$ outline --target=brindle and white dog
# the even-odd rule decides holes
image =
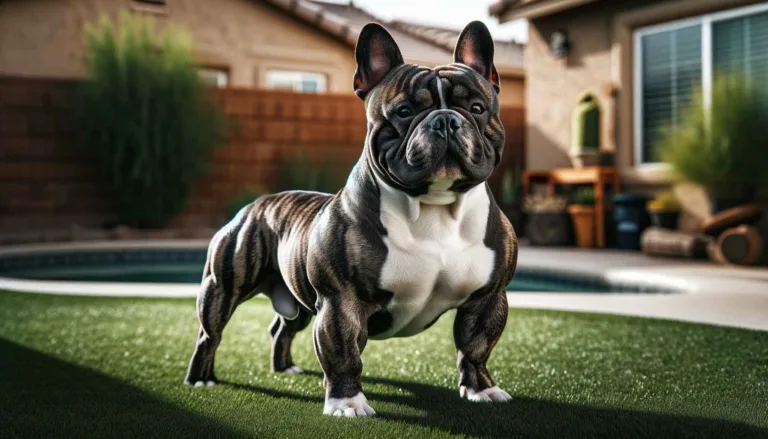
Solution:
[[[515,270],[518,244],[513,229],[493,199],[486,182],[501,158],[505,134],[499,118],[499,79],[493,63],[494,44],[487,28],[480,22],[472,22],[462,31],[455,49],[454,63],[432,69],[404,63],[396,42],[382,26],[368,23],[361,31],[356,49],[355,94],[365,101],[368,125],[365,147],[344,188],[334,195],[294,190],[262,197],[246,207],[211,240],[197,307],[201,328],[185,382],[197,386],[215,384],[214,357],[225,326],[238,305],[265,290],[278,314],[271,325],[273,372],[297,373],[303,371],[293,363],[290,350],[293,337],[316,316],[313,332],[315,350],[325,376],[326,395],[324,413],[340,416],[362,416],[375,414],[361,391],[362,353],[369,339],[411,336],[431,327],[446,310],[457,309],[453,330],[458,356],[460,396],[473,401],[507,402],[511,396],[495,385],[485,364],[504,329],[508,312],[505,289]]]

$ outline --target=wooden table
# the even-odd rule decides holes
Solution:
[[[613,195],[619,192],[620,174],[617,168],[609,167],[586,167],[582,168],[562,168],[538,171],[523,171],[523,194],[527,195],[532,183],[543,183],[547,185],[548,196],[555,196],[557,185],[592,184],[594,189],[597,237],[597,248],[605,248],[605,185],[610,184]]]

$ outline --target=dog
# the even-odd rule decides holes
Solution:
[[[454,63],[432,69],[405,63],[394,38],[381,26],[371,22],[362,29],[355,50],[357,66],[353,83],[355,95],[364,100],[368,124],[365,146],[344,187],[335,195],[304,191],[287,191],[257,198],[211,239],[197,303],[200,330],[185,382],[195,386],[215,385],[214,358],[225,327],[237,306],[264,290],[277,314],[269,328],[272,337],[271,370],[290,374],[303,372],[291,358],[291,344],[295,334],[308,326],[314,314],[313,336],[315,351],[324,373],[325,399],[323,414],[353,417],[375,414],[363,393],[361,355],[369,339],[412,336],[430,327],[448,310],[456,309],[453,333],[458,354],[459,396],[474,401],[505,402],[511,396],[494,384],[486,364],[506,325],[508,310],[506,287],[513,275],[517,259],[517,240],[514,230],[493,199],[487,181],[501,160],[505,133],[499,117],[499,77],[493,64],[494,44],[487,27],[477,20],[462,30],[454,51]]]

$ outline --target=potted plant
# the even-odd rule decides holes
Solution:
[[[713,83],[710,105],[704,105],[703,93],[695,93],[697,97],[693,105],[683,111],[680,123],[665,130],[659,145],[662,159],[669,164],[677,176],[684,181],[698,184],[706,190],[710,200],[711,212],[715,214],[725,209],[753,201],[754,197],[768,186],[768,144],[764,132],[768,124],[768,107],[764,103],[765,92],[755,83],[745,79],[742,75],[732,76],[718,76]]]
[[[572,244],[572,225],[566,209],[567,201],[564,197],[554,196],[531,195],[524,198],[524,211],[527,217],[525,229],[527,237],[532,245],[565,246]]]
[[[600,158],[600,105],[597,96],[589,92],[585,92],[579,98],[579,102],[572,115],[572,146],[569,154],[574,167],[578,168],[598,165]]]
[[[567,209],[573,222],[576,243],[579,248],[590,248],[594,247],[595,241],[595,198],[592,188],[585,188],[577,189],[574,195],[573,200]]]
[[[500,203],[500,207],[502,211],[507,217],[518,235],[522,235],[522,227],[523,213],[519,202],[520,180],[520,171],[517,167],[515,170],[507,169],[503,172],[501,182]]]
[[[681,207],[677,198],[672,191],[664,191],[658,195],[652,201],[648,202],[647,206],[653,226],[673,230],[677,228]]]

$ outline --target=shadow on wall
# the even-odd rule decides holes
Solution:
[[[568,153],[569,145],[561,145],[549,135],[534,125],[529,125],[527,129],[526,141],[527,169],[534,170],[540,170],[572,166]]]

